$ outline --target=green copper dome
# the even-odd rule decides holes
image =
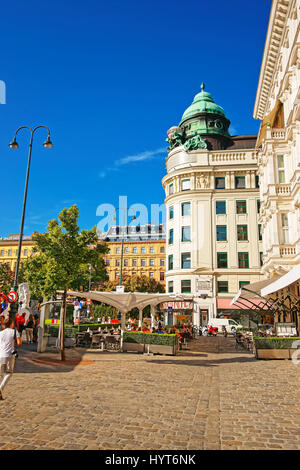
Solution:
[[[210,93],[204,91],[205,86],[202,82],[201,87],[201,92],[196,95],[194,99],[192,104],[187,108],[182,117],[180,124],[187,120],[195,117],[200,114],[205,113],[212,113],[226,118],[225,112],[222,107],[218,106],[214,101]]]

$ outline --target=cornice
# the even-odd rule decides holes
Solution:
[[[291,0],[273,0],[268,26],[266,40],[263,55],[256,97],[255,101],[253,118],[262,120],[265,116],[265,111],[273,79],[280,50],[284,37],[284,31],[287,19],[289,7],[291,4]]]

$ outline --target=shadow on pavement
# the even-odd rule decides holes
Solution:
[[[179,365],[190,366],[213,367],[217,367],[218,365],[225,364],[255,362],[256,358],[252,356],[250,357],[246,357],[236,356],[238,357],[225,358],[221,359],[199,360],[178,360],[174,358],[174,360],[171,359],[167,360],[161,359],[163,360],[150,360],[151,363],[156,363],[161,365],[165,364],[168,365],[172,364],[176,366]]]

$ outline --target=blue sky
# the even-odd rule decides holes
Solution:
[[[161,180],[165,173],[166,131],[173,125],[178,124],[185,109],[189,107],[203,80],[218,105],[223,107],[231,123],[232,134],[252,134],[258,132],[259,122],[253,119],[252,115],[270,9],[272,0],[252,0],[241,4],[240,0],[191,1],[187,2],[168,0],[109,0],[62,1],[16,0],[12,2],[2,2],[0,23],[1,55],[0,79],[6,83],[6,105],[0,105],[0,143],[2,178],[0,222],[0,236],[19,232],[28,150],[29,135],[22,133],[18,139],[20,147],[16,152],[9,149],[8,144],[18,126],[46,124],[50,129],[54,147],[48,151],[41,146],[47,135],[42,131],[36,134],[33,148],[24,235],[45,230],[48,220],[57,217],[59,211],[75,203],[80,207],[80,228],[88,228],[100,222],[96,212],[98,206],[105,203],[117,206],[119,195],[127,195],[128,204],[143,203],[148,207],[152,204],[162,204],[164,197]]]

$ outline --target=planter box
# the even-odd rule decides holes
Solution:
[[[156,345],[150,344],[150,353],[168,355],[175,355],[176,353],[175,348],[174,346]],[[146,352],[147,350],[147,344],[146,346]]]
[[[256,357],[259,359],[290,359],[290,349],[257,349],[256,352]],[[291,350],[292,352],[296,350]]]
[[[138,352],[143,353],[144,351],[144,344],[132,343],[127,342],[123,342],[123,344],[122,348],[123,352]]]

